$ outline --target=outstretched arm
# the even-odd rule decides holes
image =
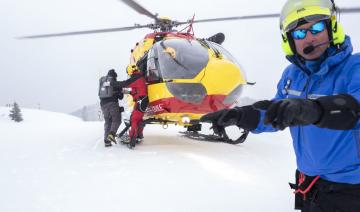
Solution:
[[[127,87],[132,83],[141,77],[143,76],[139,75],[133,75],[128,79],[123,81],[119,81],[111,82],[110,85],[115,87],[124,88],[122,87]]]
[[[340,95],[324,96],[315,100],[305,99],[285,99],[277,101],[258,102],[253,105],[254,107],[262,110],[266,110],[264,124],[270,124],[275,128],[282,130],[289,126],[304,125],[308,125],[313,124],[321,128],[326,128],[340,130],[348,130],[354,128],[358,121],[359,117],[360,106],[357,100],[352,96],[348,94],[338,94]]]

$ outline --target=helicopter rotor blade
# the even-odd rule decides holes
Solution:
[[[258,15],[240,16],[228,17],[220,18],[204,19],[194,20],[193,23],[197,23],[212,22],[224,21],[237,20],[253,19],[270,18],[274,18],[279,17],[279,14],[273,13],[275,14],[266,14]]]
[[[102,29],[91,30],[81,31],[66,32],[60,33],[45,34],[17,37],[19,39],[35,39],[39,38],[58,37],[67,36],[78,35],[91,34],[102,33],[113,32],[122,31],[126,31],[135,29],[140,28],[152,28],[153,25],[151,24],[147,24],[149,25],[137,25],[129,27],[112,28]]]
[[[277,18],[281,15],[277,13],[272,13],[274,14],[266,14],[254,15],[242,16],[226,17],[220,18],[204,19],[194,20],[193,23],[198,23],[213,22],[226,21],[237,20],[254,19],[273,18]],[[360,7],[353,7],[351,8],[339,8],[340,12],[343,13],[359,13],[360,11]],[[190,19],[189,21],[183,22],[176,22],[177,25],[191,23]]]
[[[135,26],[125,27],[114,28],[102,29],[93,30],[79,31],[59,33],[45,34],[16,37],[19,39],[34,39],[41,38],[56,37],[67,36],[78,35],[91,34],[102,33],[122,31],[126,31],[135,29],[140,28],[147,28],[154,29],[158,26],[155,24],[140,25],[136,24]],[[253,15],[243,16],[225,17],[221,18],[203,19],[196,20],[192,21],[190,20],[182,22],[177,21],[173,21],[173,26],[178,26],[183,24],[198,23],[212,22],[227,21],[238,20],[253,19],[274,18],[278,18],[280,14],[276,13],[271,14],[267,14]],[[152,18],[158,21],[157,15],[154,15],[133,0],[120,0],[140,13]],[[354,13],[360,13],[360,7],[351,7],[347,8],[339,8],[341,14]]]
[[[339,8],[341,14],[342,13],[359,13],[360,11],[360,7],[353,7],[351,8]]]
[[[145,15],[156,20],[157,22],[158,20],[157,15],[153,14],[146,9],[138,3],[136,1],[132,0],[120,0],[124,3],[139,13],[143,15]]]

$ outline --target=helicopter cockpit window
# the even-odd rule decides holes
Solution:
[[[208,51],[196,40],[178,39],[170,39],[157,42],[149,53],[154,55],[158,63],[154,60],[149,62],[148,65],[155,67],[159,70],[160,76],[164,79],[191,79],[195,77],[207,64],[209,59]],[[148,67],[149,72],[152,69]],[[153,57],[150,54],[149,57]]]
[[[154,47],[149,51],[147,61],[146,77],[148,82],[151,83],[161,82],[162,81],[160,73],[158,67],[159,67],[158,63],[158,59],[157,52]]]

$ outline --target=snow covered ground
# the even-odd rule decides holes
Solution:
[[[287,182],[292,181],[295,165],[294,157],[288,132],[269,133],[258,135],[250,135],[245,143],[237,145],[196,141],[182,137],[179,133],[184,128],[172,126],[165,130],[160,126],[147,126],[145,130],[145,141],[132,150],[120,145],[105,149],[102,142],[103,122],[84,122],[77,118],[63,114],[38,110],[22,109],[24,121],[20,123],[11,122],[8,117],[9,108],[0,107],[0,211],[5,212],[63,212],[78,211],[91,212],[139,211],[154,212],[171,211],[178,212],[190,211],[219,212],[260,212],[264,211],[283,212],[293,211],[293,198]],[[237,130],[231,127],[230,134],[235,135]]]

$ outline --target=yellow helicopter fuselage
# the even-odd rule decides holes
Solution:
[[[197,123],[201,116],[207,113],[230,107],[235,104],[241,93],[242,87],[247,83],[244,74],[234,59],[224,48],[217,44],[204,40],[194,38],[191,34],[174,32],[161,32],[149,34],[132,49],[129,67],[137,64],[139,60],[146,56],[146,69],[142,70],[146,77],[149,100],[149,104],[144,119],[155,120],[162,123],[172,123],[187,126]]]

